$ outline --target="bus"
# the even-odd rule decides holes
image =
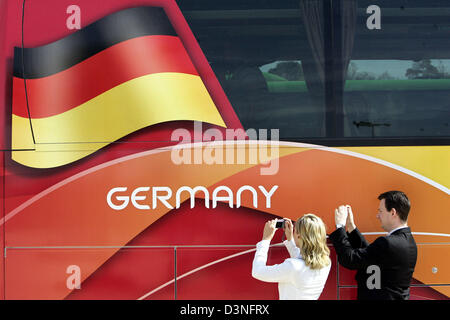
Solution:
[[[408,222],[418,246],[418,256],[410,291],[410,300],[448,300],[450,293],[450,4],[444,0],[225,0],[0,0],[0,40],[1,210],[0,242],[3,255],[0,265],[0,299],[75,299],[195,300],[200,299],[265,300],[278,299],[277,284],[261,282],[251,277],[252,260],[266,220],[277,218],[295,219],[312,212],[324,220],[328,234],[335,230],[334,209],[343,204],[352,205],[356,225],[369,242],[385,234],[376,218],[379,194],[392,189],[406,192],[412,204]],[[355,271],[340,267],[333,245],[329,242],[332,266],[320,300],[356,300]],[[280,263],[289,256],[281,243],[285,236],[278,230],[269,251],[268,264]]]

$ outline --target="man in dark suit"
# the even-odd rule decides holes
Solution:
[[[409,289],[417,258],[417,247],[407,223],[408,214],[410,209],[410,203],[406,195],[399,191],[390,191],[382,194],[378,197],[380,201],[377,216],[381,223],[381,227],[388,232],[387,236],[377,238],[373,243],[369,244],[355,226],[351,206],[341,206],[335,210],[335,220],[337,228],[329,237],[333,243],[337,254],[339,263],[349,269],[357,269],[356,279],[358,286],[358,300],[409,300]]]

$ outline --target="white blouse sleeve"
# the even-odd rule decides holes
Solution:
[[[283,243],[286,247],[289,253],[291,258],[301,258],[301,255],[300,250],[296,245],[293,239],[289,240],[285,240]]]
[[[293,271],[293,266],[287,259],[283,263],[270,266],[266,266],[267,260],[267,256],[269,248],[270,241],[266,240],[262,240],[256,244],[256,251],[252,267],[252,276],[257,279],[262,281],[269,282],[283,282],[287,281],[291,278]]]

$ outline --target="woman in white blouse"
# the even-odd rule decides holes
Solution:
[[[291,258],[286,259],[283,263],[271,266],[266,265],[270,242],[276,231],[276,223],[277,219],[271,220],[265,224],[262,241],[258,242],[252,269],[252,276],[259,280],[267,282],[278,282],[279,296],[280,300],[317,300],[322,292],[328,276],[331,266],[330,251],[326,244],[326,231],[324,223],[320,218],[313,214],[307,214],[297,220],[295,224],[294,233],[292,223],[289,219],[285,219],[285,229],[286,240],[283,242],[287,249]]]

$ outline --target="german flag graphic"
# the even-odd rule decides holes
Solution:
[[[14,61],[12,127],[12,149],[21,151],[12,151],[12,159],[26,166],[38,168],[47,168],[61,166],[80,159],[129,134],[145,127],[159,123],[180,120],[195,120],[226,127],[222,118],[180,39],[162,8],[154,7],[136,7],[111,14],[60,40],[43,46],[32,48],[15,48]],[[83,148],[75,152],[41,152],[45,144],[55,144],[82,144]]]

